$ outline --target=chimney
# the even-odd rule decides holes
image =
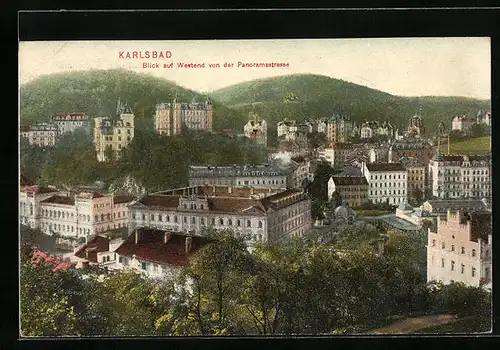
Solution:
[[[228,194],[231,194],[232,192],[232,187],[230,186],[228,186]]]
[[[164,243],[166,244],[168,242],[169,238],[169,234],[170,233],[166,232],[164,234]]]
[[[252,186],[250,189],[250,195],[253,195],[254,193],[254,189]]]
[[[190,236],[186,236],[185,243],[185,251],[187,255],[191,250],[192,246],[192,237]]]
[[[135,233],[135,244],[138,244],[139,240],[139,230],[136,230]]]

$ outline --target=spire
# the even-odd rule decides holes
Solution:
[[[116,114],[119,115],[121,112],[121,101],[119,96],[118,98],[116,110]]]

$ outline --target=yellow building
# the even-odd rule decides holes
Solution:
[[[191,103],[179,103],[175,98],[173,103],[161,103],[156,106],[155,123],[155,130],[161,135],[172,136],[181,134],[181,128],[183,124],[189,129],[195,131],[199,131],[212,132],[213,125],[212,116],[212,104],[208,96],[205,102],[196,102],[195,98]]]
[[[416,189],[420,190],[423,194],[426,187],[426,169],[425,165],[420,162],[419,159],[411,157],[400,157],[399,162],[403,164],[408,173],[408,191],[409,195],[413,195],[413,193]]]
[[[94,137],[94,143],[98,161],[106,161],[110,157],[109,150],[110,148],[114,157],[119,158],[123,149],[127,147],[134,137],[134,115],[132,110],[127,104],[123,104],[118,100],[117,115],[114,117],[101,117],[95,118]]]

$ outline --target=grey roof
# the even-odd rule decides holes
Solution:
[[[409,210],[413,210],[413,207],[411,206],[405,201],[400,204],[398,208],[402,210],[406,210],[405,211]]]
[[[358,168],[353,166],[347,166],[341,169],[343,170],[340,173],[332,175],[332,177],[349,177],[349,176],[353,177],[357,177],[362,176],[362,172],[361,169]]]
[[[454,200],[428,200],[426,203],[430,204],[434,209],[442,209],[446,210],[448,209],[452,210],[461,209],[481,209],[487,206],[482,200],[465,200],[458,199]]]
[[[350,207],[349,206],[346,201],[343,201],[343,203],[335,209],[334,214],[335,212],[335,217],[340,218],[348,218],[349,216],[353,216],[355,217],[357,215],[355,211]]]
[[[189,166],[189,178],[204,177],[220,177],[243,176],[286,176],[288,172],[284,169],[275,165],[265,164],[261,165],[244,165],[222,166]]]

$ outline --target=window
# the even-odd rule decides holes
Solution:
[[[465,266],[464,264],[461,264],[461,274],[464,274]]]
[[[106,260],[104,256],[103,255],[102,259],[103,264]]]
[[[454,261],[451,261],[451,271],[454,271],[455,263]]]
[[[213,223],[211,224],[215,226],[215,218],[212,218],[211,222]]]
[[[238,218],[237,222],[237,226],[240,227],[241,226],[241,222]]]
[[[249,220],[247,220],[247,227],[250,227],[251,225],[251,221]]]
[[[119,258],[119,263],[123,263],[123,258],[121,255]]]
[[[476,271],[477,270],[473,267],[471,271],[472,278],[473,277],[475,277]]]
[[[163,220],[162,215],[158,215],[158,219],[160,222],[163,221],[162,218]]]
[[[476,255],[476,250],[474,249],[472,249],[472,257],[475,257]]]
[[[145,214],[142,214],[142,220],[145,220]]]
[[[183,218],[183,222],[186,223],[187,223],[187,217],[184,216]]]
[[[221,217],[219,220],[219,224],[222,225],[223,225],[223,220]]]
[[[445,242],[442,242],[442,249],[445,249]]]
[[[461,254],[465,254],[465,248],[463,247],[461,247]]]
[[[232,220],[230,219],[228,219],[228,225],[231,226],[232,226]]]
[[[451,251],[455,251],[455,248],[453,244],[451,247]]]
[[[174,222],[177,223],[178,221],[178,220],[177,216],[174,216]]]
[[[485,277],[486,279],[490,279],[490,272],[489,268],[485,268]]]
[[[153,271],[156,272],[158,271],[158,266],[159,265],[155,264],[153,266]]]
[[[259,221],[258,223],[258,227],[261,228],[262,228],[262,221]]]
[[[442,258],[441,261],[441,267],[444,268],[445,262],[444,258]]]
[[[146,262],[142,262],[141,265],[142,270],[146,270],[147,268],[147,263]]]
[[[196,223],[196,218],[194,217],[191,218],[191,223],[194,224]]]
[[[110,260],[110,256],[109,255],[106,257],[106,261],[109,262]]]

